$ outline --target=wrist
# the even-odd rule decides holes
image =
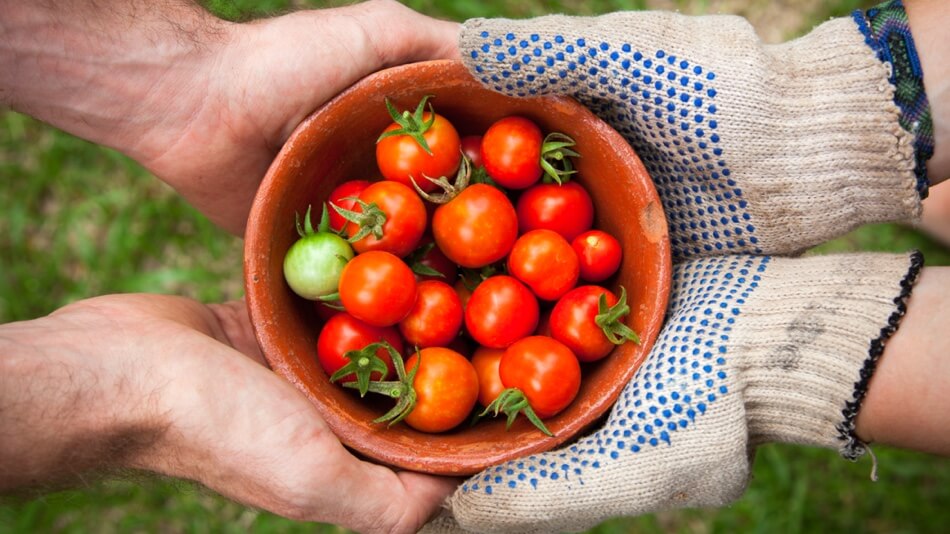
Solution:
[[[927,165],[927,170],[932,186],[950,177],[950,62],[945,60],[946,44],[945,31],[950,22],[950,8],[947,3],[941,0],[904,0],[904,5],[922,71],[923,81],[930,106],[933,131],[933,155]]]

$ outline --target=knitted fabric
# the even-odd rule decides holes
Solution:
[[[491,88],[512,95],[566,94],[575,97],[624,135],[640,155],[658,188],[667,216],[676,260],[722,253],[793,254],[868,222],[917,220],[921,209],[915,170],[914,136],[900,125],[901,110],[895,103],[890,68],[877,57],[852,19],[835,19],[823,24],[804,37],[781,45],[764,45],[744,19],[732,16],[689,17],[667,12],[623,12],[597,17],[548,16],[530,20],[478,19],[465,22],[460,41],[463,59],[475,77]]]
[[[934,149],[933,125],[930,108],[923,82],[923,74],[902,0],[891,0],[865,12],[857,10],[852,14],[868,44],[876,52],[879,59],[892,65],[890,81],[895,87],[894,100],[901,110],[900,123],[904,129],[914,134],[917,186],[922,199],[927,196],[929,184],[925,165],[932,156]]]
[[[489,469],[467,480],[450,500],[451,513],[461,526],[473,532],[549,532],[583,530],[611,517],[634,515],[681,507],[721,506],[738,498],[746,487],[755,446],[768,442],[787,442],[826,447],[851,447],[850,408],[859,403],[882,346],[896,327],[920,269],[920,255],[850,254],[791,259],[775,257],[729,256],[694,260],[675,266],[669,319],[652,352],[617,401],[603,427],[563,449],[515,460]],[[452,530],[452,519],[445,517],[431,527],[430,532]]]

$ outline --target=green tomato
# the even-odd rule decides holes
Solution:
[[[285,256],[283,264],[284,277],[291,288],[297,295],[310,300],[315,300],[331,297],[338,292],[338,284],[343,268],[354,255],[353,249],[349,242],[339,235],[328,230],[326,209],[316,232],[312,227],[310,221],[310,209],[305,218],[305,227],[301,228],[299,218],[297,224],[298,232],[301,236],[290,248]]]

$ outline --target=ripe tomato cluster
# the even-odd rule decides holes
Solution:
[[[572,402],[581,387],[582,363],[602,359],[617,345],[638,337],[623,321],[629,312],[624,287],[618,296],[603,284],[618,271],[623,254],[617,238],[594,227],[594,206],[589,193],[573,177],[574,140],[558,132],[544,136],[538,124],[522,116],[505,116],[477,135],[460,136],[451,121],[436,113],[426,96],[413,111],[400,112],[387,100],[392,121],[376,142],[376,160],[382,179],[354,179],[338,185],[329,195],[316,229],[309,213],[296,225],[301,238],[289,249],[284,262],[285,277],[292,290],[315,303],[323,323],[317,341],[317,359],[332,381],[365,394],[372,392],[395,398],[393,408],[375,421],[392,424],[401,421],[422,432],[443,432],[460,425],[480,403],[483,415],[506,413],[509,426],[520,412],[547,434],[543,420],[560,412]]]

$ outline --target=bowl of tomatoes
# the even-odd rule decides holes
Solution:
[[[468,475],[503,461],[554,448],[576,437],[605,414],[646,357],[662,325],[670,290],[671,260],[665,215],[651,180],[639,157],[618,133],[576,101],[558,96],[512,98],[485,88],[457,61],[431,61],[391,68],[366,77],[304,120],[288,139],[265,176],[252,207],[245,238],[245,293],[255,334],[270,368],[305,394],[343,444],[362,457],[397,468],[444,475]]]

